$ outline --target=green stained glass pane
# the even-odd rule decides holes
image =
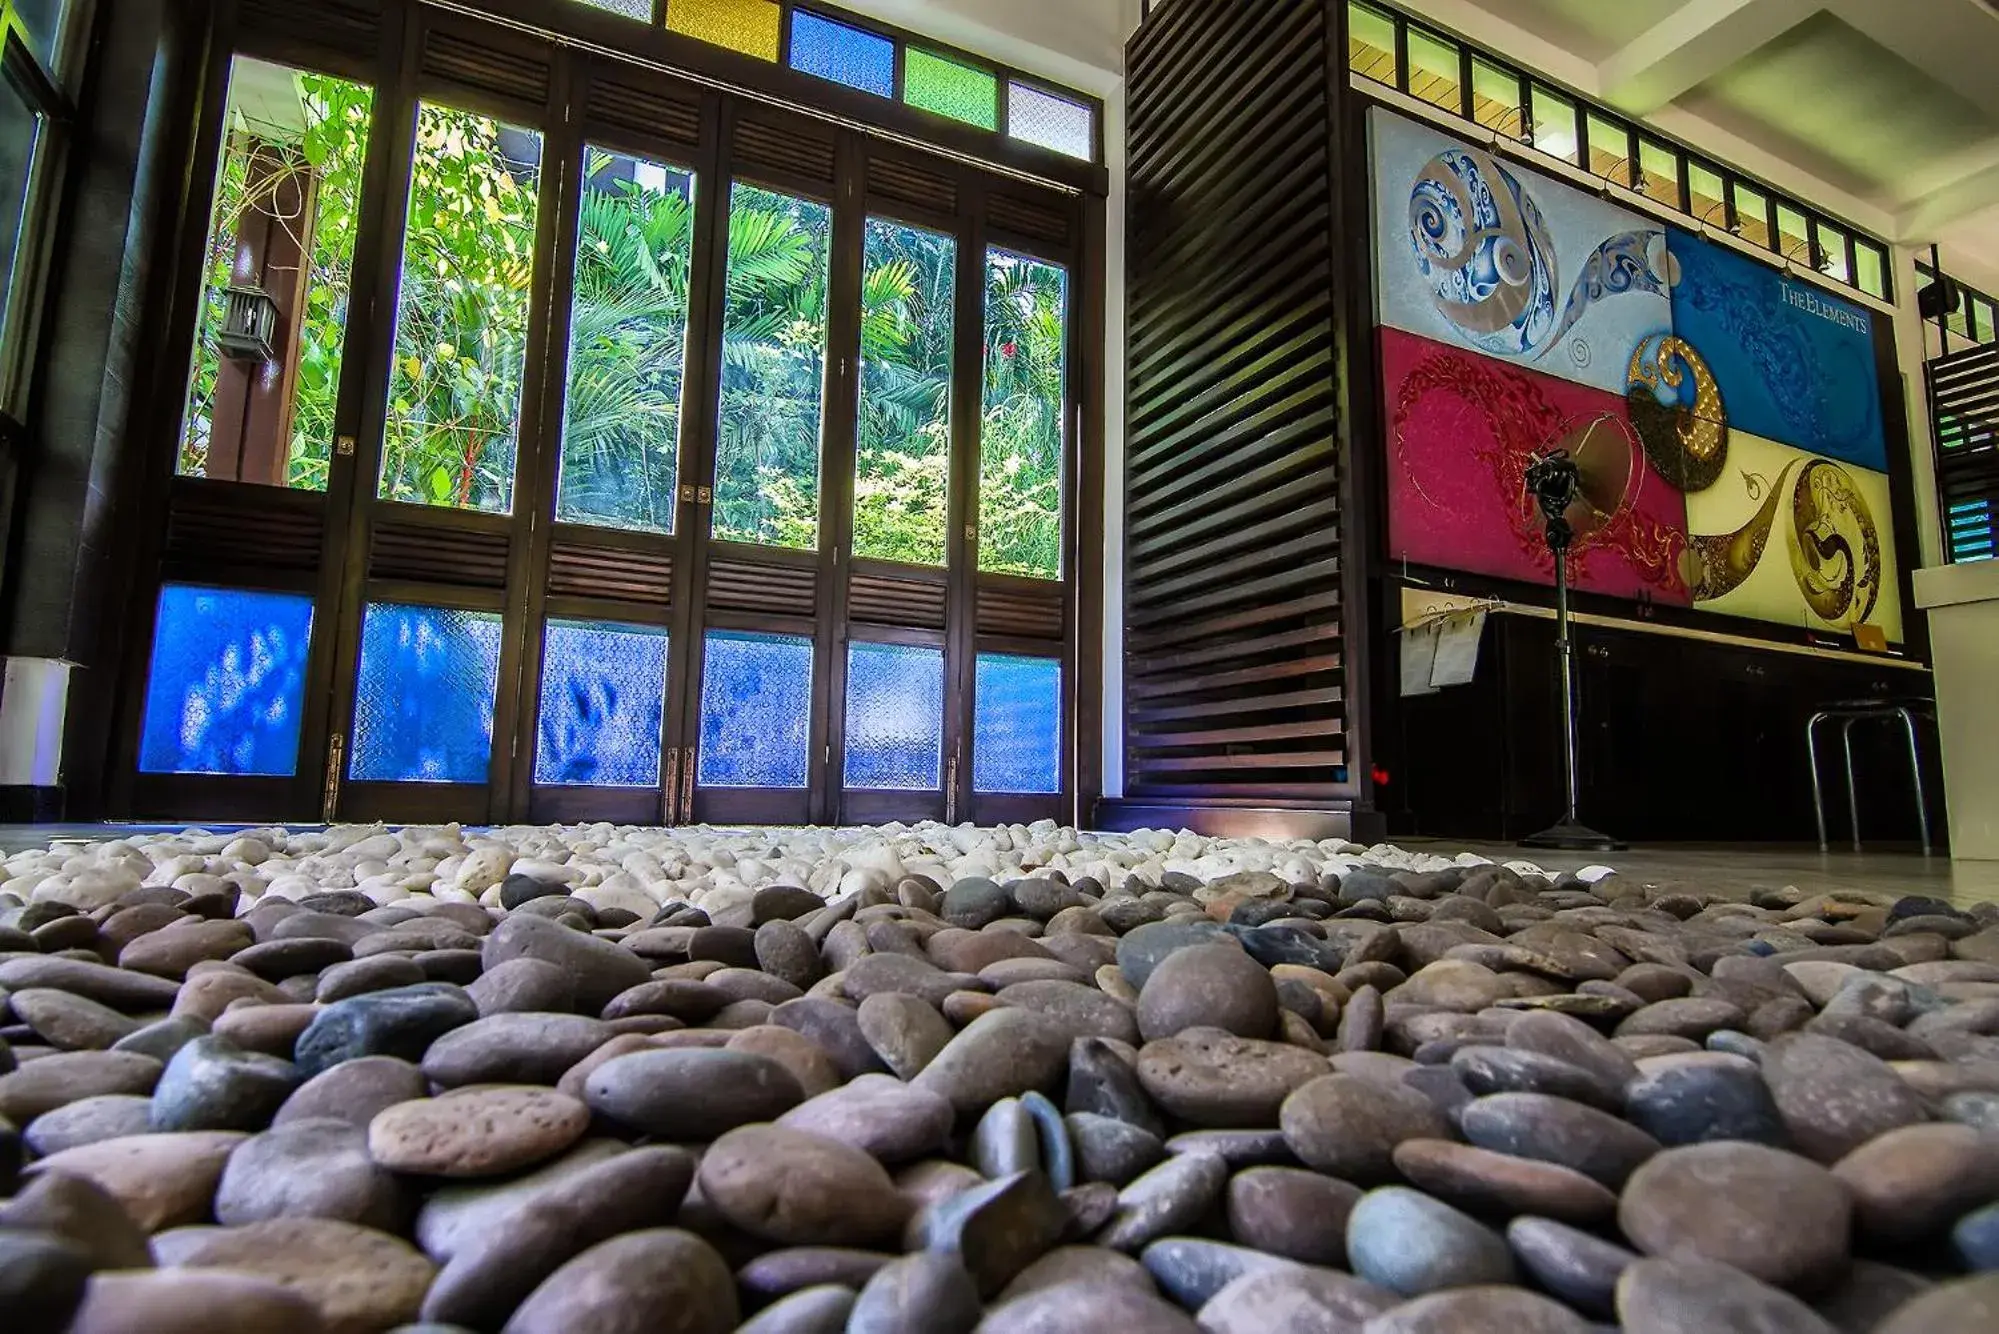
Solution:
[[[910,46],[905,53],[905,101],[910,105],[991,130],[997,129],[997,79],[990,74]]]
[[[775,0],[668,0],[666,25],[669,30],[766,60],[776,61],[779,50],[780,10]]]

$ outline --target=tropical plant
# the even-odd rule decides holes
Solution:
[[[417,119],[380,486],[385,499],[501,511],[512,504],[538,212],[538,138],[468,113],[425,104]],[[586,164],[575,272],[557,516],[565,520],[666,532],[675,513],[693,250],[693,180],[684,173],[593,149]],[[736,182],[728,200],[728,245],[712,532],[725,539],[812,549],[818,544],[831,213],[826,205]],[[945,561],[957,262],[953,237],[870,219],[863,272],[853,548],[861,556],[933,566]],[[181,456],[182,472],[204,471],[217,369],[214,341],[241,220],[261,200],[247,184],[251,152],[275,153],[311,179],[313,207],[286,481],[293,486],[325,486],[373,97],[367,89],[322,75],[296,74],[303,129],[237,125],[222,170],[209,258],[210,283]],[[981,569],[1041,577],[1059,576],[1067,288],[1062,268],[996,250],[987,255],[978,520]]]

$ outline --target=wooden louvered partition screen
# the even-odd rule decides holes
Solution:
[[[1926,369],[1930,384],[1936,454],[1936,474],[1948,559],[1953,563],[1989,559],[1999,554],[1999,346],[1983,345],[1930,362]]]
[[[1257,805],[1340,811],[1352,804],[1343,569],[1341,329],[1347,267],[1341,257],[1340,148],[1344,95],[1345,4],[1275,0],[1179,0],[1147,23],[1130,46],[1126,556],[1126,797],[1132,801],[1200,808]]]

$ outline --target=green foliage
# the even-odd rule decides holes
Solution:
[[[220,361],[215,341],[224,313],[224,288],[230,283],[243,221],[253,210],[265,214],[290,184],[305,185],[313,217],[283,219],[308,244],[304,307],[299,334],[285,484],[300,489],[324,490],[331,454],[364,162],[373,109],[373,90],[328,76],[295,75],[303,128],[234,124],[219,172],[207,263],[208,276],[178,466],[183,475],[205,474]],[[248,184],[253,150],[275,160],[279,169],[262,175],[255,190]]]
[[[483,117],[425,104],[419,108],[379,493],[384,499],[503,512],[511,506],[527,337],[538,200],[538,161],[513,161],[502,146],[500,125]],[[533,137],[530,151],[539,159],[539,137]]]
[[[427,105],[419,109],[379,494],[410,502],[503,512],[512,502],[536,231],[538,172],[520,134],[469,114]],[[693,247],[693,180],[682,173],[593,150],[587,163],[576,261],[557,516],[568,521],[669,532],[675,512]],[[720,538],[808,549],[818,545],[831,214],[827,206],[737,182],[730,196],[713,529]],[[863,276],[853,550],[864,557],[937,566],[946,559],[957,253],[953,237],[870,219]],[[287,482],[323,489],[330,457],[356,227],[372,106],[369,90],[324,76],[296,75],[306,128],[288,140],[239,133],[224,161],[209,258],[209,289],[181,456],[182,472],[203,471],[218,363],[213,341],[241,220],[255,203],[245,182],[252,145],[312,174],[314,204]],[[978,512],[981,570],[1045,577],[1061,574],[1062,457],[1067,289],[1062,269],[995,250],[987,258]]]

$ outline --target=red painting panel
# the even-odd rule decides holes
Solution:
[[[1571,584],[1581,591],[1690,606],[1692,600],[1679,570],[1688,532],[1685,499],[1652,469],[1621,397],[1390,329],[1380,329],[1386,422],[1390,555],[1398,561],[1552,585],[1555,566],[1543,539],[1543,520],[1523,480],[1533,458],[1554,448],[1567,448],[1583,467],[1587,500],[1569,516],[1585,532],[1572,552]]]

